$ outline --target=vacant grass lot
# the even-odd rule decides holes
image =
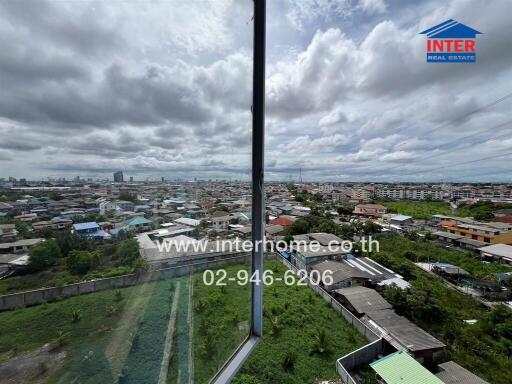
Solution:
[[[450,208],[449,203],[445,202],[431,201],[414,201],[403,200],[399,201],[377,201],[376,203],[384,205],[390,213],[398,213],[404,215],[411,216],[417,219],[430,219],[434,214],[449,215],[457,215],[457,213],[453,213]]]
[[[366,344],[366,340],[321,298],[308,287],[298,286],[289,287],[282,282],[277,282],[272,286],[266,286],[264,300],[264,337],[242,368],[234,383],[298,383],[315,383],[337,377],[335,366],[336,359]],[[268,261],[264,268],[275,270],[274,276],[283,276],[286,269],[279,261]]]
[[[0,362],[27,351],[35,350],[48,343],[55,349],[63,348],[68,356],[61,371],[45,380],[49,383],[152,383],[158,380],[173,300],[177,298],[176,326],[174,332],[167,379],[168,383],[188,383],[190,376],[193,383],[206,383],[248,334],[250,305],[249,298],[250,286],[228,281],[225,287],[205,286],[200,273],[193,276],[190,285],[188,276],[145,284],[140,286],[99,292],[70,298],[37,306],[0,313]],[[241,377],[263,383],[314,383],[336,377],[335,362],[337,358],[365,344],[365,340],[319,297],[307,287],[289,287],[277,281],[273,286],[265,287],[265,337],[241,370]],[[265,267],[275,270],[274,276],[284,275],[285,267],[277,261],[268,261]],[[229,277],[234,277],[245,264],[226,268]],[[175,295],[178,282],[180,286],[179,294]]]
[[[493,263],[484,263],[475,253],[469,252],[464,252],[447,248],[441,245],[426,241],[412,241],[397,235],[380,238],[380,245],[382,250],[390,252],[398,250],[403,255],[413,262],[439,262],[452,264],[460,267],[476,277],[484,279],[494,279],[492,274],[498,272],[512,272],[512,267],[505,265]]]

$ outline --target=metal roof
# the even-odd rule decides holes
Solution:
[[[450,239],[457,240],[463,238],[464,236],[454,234],[449,232],[440,231],[432,233],[435,236],[442,237]]]
[[[88,222],[84,223],[79,223],[73,224],[73,228],[76,230],[80,230],[95,229],[99,228],[99,225],[95,222]]]
[[[362,314],[375,311],[379,311],[385,309],[391,309],[392,307],[378,292],[372,289],[358,286],[359,287],[354,287],[338,289],[334,291],[345,298],[357,312]]]
[[[317,241],[322,245],[326,246],[330,244],[334,245],[337,244],[342,244],[342,239],[337,236],[333,234],[327,233],[309,233],[308,236],[313,239]]]
[[[409,216],[397,214],[396,215],[392,215],[388,218],[391,220],[400,221],[406,221],[414,218],[411,216]]]
[[[478,249],[479,251],[502,257],[512,258],[512,246],[504,244],[495,244],[487,246]]]
[[[400,316],[390,309],[386,309],[384,310],[380,310],[368,311],[366,314],[368,319],[369,319],[385,330],[402,345],[406,347],[410,351],[419,351],[423,350],[444,348],[446,345],[404,317]],[[363,321],[367,323],[369,321]]]
[[[387,384],[445,384],[425,368],[412,357],[405,352],[399,351],[374,362],[369,365]]]
[[[348,279],[356,278],[371,279],[372,276],[365,272],[354,268],[345,262],[339,262],[328,260],[326,260],[319,263],[313,265],[311,268],[320,272],[322,277],[322,282],[327,286],[335,284]],[[332,271],[332,284],[325,284],[324,279],[326,271]]]
[[[450,361],[439,365],[440,372],[435,375],[440,379],[446,384],[490,384],[451,360]]]

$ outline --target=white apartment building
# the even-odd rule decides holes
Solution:
[[[358,189],[353,189],[350,194],[350,198],[353,200],[356,200],[361,202],[365,202],[371,200],[373,196],[373,191],[367,190],[368,189],[356,188]]]
[[[382,199],[398,200],[402,199],[411,200],[425,200],[429,199],[434,200],[442,200],[444,196],[444,192],[440,189],[430,188],[379,188],[376,193],[377,198]]]

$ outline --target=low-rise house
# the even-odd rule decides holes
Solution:
[[[357,316],[361,317],[367,313],[387,309],[391,309],[392,305],[385,300],[378,292],[373,289],[361,286],[357,286],[353,287],[341,288],[333,291],[333,295],[337,299],[348,309]]]
[[[233,231],[238,237],[245,239],[247,239],[251,237],[252,229],[251,225],[246,225],[248,226],[243,226],[234,228]]]
[[[36,231],[41,231],[47,229],[52,229],[53,227],[53,223],[50,221],[40,221],[32,223],[32,228]]]
[[[353,213],[356,215],[367,217],[381,217],[385,214],[387,210],[384,206],[377,204],[359,204],[355,206]]]
[[[0,224],[0,241],[10,241],[15,240],[18,233],[16,229],[15,224]]]
[[[443,356],[446,345],[404,317],[397,314],[391,309],[370,311],[363,316],[361,320],[378,334],[382,334],[395,348],[408,350],[415,359],[422,363],[431,363],[440,361]]]
[[[311,270],[319,271],[320,285],[328,291],[330,291],[342,288],[365,285],[370,281],[371,277],[368,273],[359,270],[344,261],[339,262],[330,260],[326,260],[311,266]]]
[[[128,230],[133,231],[138,231],[136,232],[151,230],[152,226],[152,221],[140,216],[136,216],[124,221],[124,225]]]
[[[409,226],[414,224],[414,220],[413,217],[404,215],[390,215],[389,219],[389,223],[393,225],[397,225],[403,228],[404,227]]]
[[[392,345],[399,350],[404,349],[408,351],[418,360],[422,362],[430,362],[437,361],[443,356],[445,345],[434,337],[429,334],[404,317],[400,316],[394,312],[391,305],[377,291],[365,287],[358,286],[354,287],[338,289],[333,291],[333,296],[337,299],[349,310],[376,333],[381,335]]]
[[[63,218],[59,217],[55,217],[51,219],[51,221],[53,224],[53,229],[59,229],[57,230],[68,229],[72,227],[73,221],[70,219]]]
[[[441,380],[445,384],[490,384],[482,379],[453,361],[450,361],[445,363],[438,365],[439,372],[435,376]]]
[[[14,207],[12,205],[5,202],[0,202],[0,213],[5,213],[5,214],[10,212],[10,211],[14,209]]]
[[[318,243],[314,244],[305,244],[302,242],[298,243],[294,243],[291,248],[290,259],[291,263],[300,269],[310,269],[312,265],[327,260],[341,260],[349,253],[341,246],[325,246]],[[294,235],[294,242],[296,239]]]
[[[265,228],[265,234],[266,238],[271,239],[283,232],[284,228],[283,226],[279,225],[266,225]]]
[[[269,223],[273,225],[279,225],[283,227],[285,227],[293,224],[294,220],[291,219],[287,216],[281,216],[277,218],[270,221]]]
[[[15,220],[18,220],[24,222],[29,222],[34,220],[37,219],[37,214],[35,213],[29,213],[20,215],[14,217]]]
[[[117,205],[115,202],[109,201],[103,201],[99,203],[99,208],[100,212],[102,215],[107,214],[107,213],[116,211],[117,207]]]
[[[122,211],[127,212],[125,211],[130,211],[130,212],[134,211],[135,205],[133,202],[129,201],[120,200],[116,202],[116,209]]]
[[[107,238],[111,236],[109,234],[101,230],[99,225],[95,222],[87,222],[85,223],[79,223],[73,224],[73,229],[74,233],[80,236],[92,238]]]
[[[173,221],[176,223],[185,225],[193,227],[200,225],[200,220],[182,217],[175,220]]]
[[[228,229],[229,225],[234,218],[234,217],[228,214],[227,215],[221,216],[212,216],[209,221],[210,221],[212,225],[215,230],[224,230]]]
[[[0,243],[0,253],[12,253],[17,254],[22,253],[26,253],[34,246],[39,243],[45,240],[40,238],[36,238],[34,239],[24,239],[9,243]]]
[[[508,264],[512,264],[512,246],[504,244],[493,244],[485,247],[477,248],[482,258],[485,259]]]

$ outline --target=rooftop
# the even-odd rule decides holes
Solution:
[[[392,308],[391,304],[386,301],[376,290],[364,287],[359,286],[355,287],[345,288],[335,290],[334,292],[346,298],[346,299],[357,312],[362,314],[375,311]]]
[[[73,224],[73,228],[78,231],[92,229],[98,229],[99,227],[99,225],[95,222],[88,222],[84,223],[79,223]]]
[[[434,375],[425,368],[412,357],[405,352],[400,351],[384,357],[370,364],[370,367],[388,384],[444,384],[441,380]]]
[[[489,253],[497,256],[509,258],[512,258],[512,246],[504,244],[495,244],[487,246],[477,249],[481,252]]]
[[[452,361],[450,361],[439,365],[440,372],[435,375],[440,379],[446,384],[490,384],[456,363]]]

